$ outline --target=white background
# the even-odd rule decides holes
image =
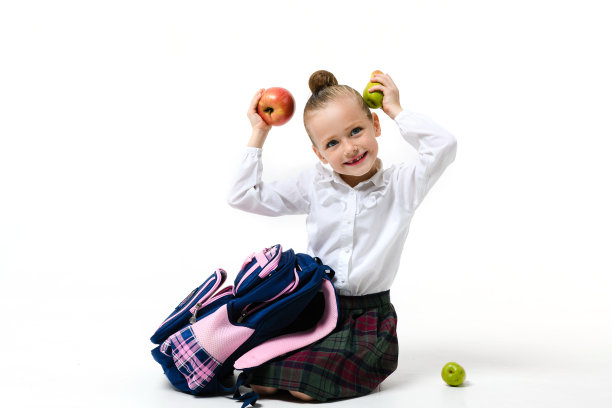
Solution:
[[[247,254],[276,243],[304,252],[306,244],[304,217],[265,218],[233,210],[224,202],[230,180],[251,131],[245,110],[258,87],[284,86],[295,95],[298,110],[290,123],[271,132],[265,147],[265,179],[294,175],[316,163],[300,117],[309,93],[307,81],[313,71],[327,68],[342,82],[361,91],[375,68],[390,74],[398,86],[403,107],[428,115],[458,137],[458,155],[415,215],[391,297],[399,313],[400,367],[375,394],[341,404],[491,407],[610,406],[612,399],[608,378],[612,361],[610,229],[612,160],[610,21],[603,1],[266,1],[106,1],[3,1],[0,5],[0,308],[2,315],[0,399],[21,407],[155,406],[199,406],[210,403],[172,390],[149,354],[151,333],[182,298],[219,266],[234,274]],[[385,165],[414,158],[414,151],[402,140],[394,122],[382,114],[380,153]],[[438,377],[444,362],[459,361],[469,374],[466,387],[449,388]],[[239,406],[221,397],[211,400],[220,406]],[[261,400],[264,407],[287,403]]]

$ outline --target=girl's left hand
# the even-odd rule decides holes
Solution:
[[[402,111],[399,98],[399,90],[392,79],[388,74],[376,74],[371,77],[370,82],[377,82],[381,85],[375,85],[370,88],[369,92],[377,91],[381,91],[383,94],[382,108],[385,113],[393,119]]]

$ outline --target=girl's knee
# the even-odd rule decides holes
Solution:
[[[296,391],[291,391],[292,390],[289,391],[291,395],[303,401],[314,401],[314,398],[304,393]]]
[[[261,396],[270,396],[275,394],[279,391],[278,390],[277,388],[265,386],[255,385],[251,385],[252,390]]]

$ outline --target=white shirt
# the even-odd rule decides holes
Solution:
[[[352,188],[342,180],[338,174],[319,163],[313,168],[302,173],[297,178],[267,182],[262,182],[262,148],[247,148],[228,198],[228,203],[233,207],[253,213],[270,216],[277,216],[289,214],[307,214],[308,254],[318,257],[335,271],[334,285],[340,295],[364,295],[389,290],[398,270],[402,251],[414,212],[430,189],[448,165],[454,160],[456,152],[456,138],[426,117],[404,109],[395,119],[403,138],[418,151],[417,163],[402,163],[383,170],[381,160],[377,160],[378,171],[369,179]]]

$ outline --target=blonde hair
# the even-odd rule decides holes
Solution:
[[[373,120],[370,109],[359,92],[347,85],[339,85],[337,80],[331,72],[324,70],[318,70],[311,75],[309,81],[309,87],[312,93],[305,106],[303,117],[305,128],[314,146],[314,141],[310,133],[306,124],[308,114],[314,111],[322,109],[330,103],[343,97],[352,97],[365,113],[369,120]]]

